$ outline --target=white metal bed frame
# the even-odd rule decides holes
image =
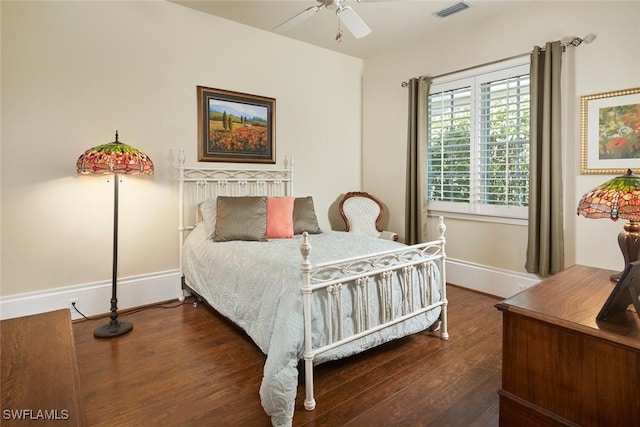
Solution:
[[[301,270],[301,290],[303,298],[304,326],[305,408],[312,411],[316,406],[313,387],[313,369],[315,357],[337,347],[440,307],[440,319],[429,329],[437,331],[441,339],[448,339],[445,261],[445,225],[441,216],[438,227],[439,237],[434,241],[387,251],[314,265],[310,259],[311,247],[308,234],[304,233],[300,251],[302,255]],[[292,196],[294,184],[294,161],[285,159],[285,169],[229,169],[185,167],[185,157],[181,150],[179,158],[179,200],[180,266],[182,271],[183,242],[187,234],[201,218],[198,207],[202,201],[222,195],[229,196],[260,195],[271,196]],[[313,292],[326,292],[331,303],[328,309],[329,336],[327,345],[313,348],[311,321],[311,300]],[[356,329],[353,335],[343,336],[342,295],[350,290],[355,296]],[[380,310],[383,321],[372,326],[367,286],[379,286],[382,291],[388,293]],[[401,295],[394,295],[391,280],[392,275],[398,276],[401,283]],[[398,298],[402,306],[402,315],[396,316],[393,309],[393,300]],[[439,277],[434,281],[433,266],[438,266]],[[435,286],[439,286],[440,299],[435,299]],[[184,286],[190,291],[190,285],[183,276]],[[419,301],[413,296],[419,291]]]
[[[441,307],[440,322],[431,330],[438,330],[441,339],[448,339],[445,263],[445,227],[443,217],[439,217],[439,239],[434,241],[387,251],[332,262],[313,265],[308,258],[311,249],[306,231],[300,248],[303,258],[301,269],[303,280],[302,284],[305,339],[305,388],[306,396],[304,405],[307,410],[314,410],[316,403],[314,398],[313,381],[313,360],[317,355],[380,330]],[[325,290],[334,302],[328,306],[329,343],[317,348],[313,348],[311,321],[312,317],[311,308],[312,293]],[[350,291],[356,296],[353,309],[356,314],[356,330],[354,334],[344,338],[342,320],[343,294]],[[380,283],[379,289],[388,295],[381,297],[380,323],[372,326],[370,307],[368,300],[368,286],[375,286],[375,282]],[[395,273],[401,279],[401,295],[393,295],[392,277]],[[393,309],[396,298],[401,302],[402,314],[396,317]],[[434,280],[433,269],[434,263],[438,264],[440,274],[438,280]],[[337,310],[337,325],[332,324],[333,315],[332,310]],[[439,285],[440,298],[436,301],[434,288]],[[415,300],[415,286],[419,292],[419,301]]]

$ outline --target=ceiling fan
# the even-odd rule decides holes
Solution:
[[[336,35],[336,41],[340,42],[342,39],[342,32],[340,28],[340,23],[343,23],[354,36],[359,39],[368,35],[372,31],[362,19],[350,6],[342,5],[348,0],[316,0],[318,4],[305,9],[294,16],[275,27],[272,31],[279,32],[285,32],[291,28],[309,18],[323,8],[330,10],[335,10],[339,20],[338,31]],[[361,3],[364,0],[354,0]]]

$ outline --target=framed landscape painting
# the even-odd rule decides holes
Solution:
[[[212,88],[197,86],[198,110],[198,161],[257,163],[275,163],[275,99],[271,98]]]
[[[640,170],[640,88],[581,96],[581,174],[623,174],[629,169],[636,171]]]

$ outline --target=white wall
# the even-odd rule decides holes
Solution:
[[[569,40],[574,36],[584,37],[591,32],[598,37],[593,42],[568,51],[562,58],[568,76],[565,121],[565,219],[566,265],[582,264],[611,269],[621,269],[623,262],[615,237],[624,224],[603,220],[576,218],[577,201],[585,191],[613,177],[604,175],[588,176],[579,174],[580,123],[579,118],[580,95],[640,87],[640,2],[587,1],[558,2],[524,1],[492,20],[461,28],[456,28],[416,44],[366,60],[363,88],[363,190],[372,192],[385,201],[391,210],[389,228],[404,234],[404,195],[407,101],[407,89],[400,86],[402,82],[421,75],[438,75],[526,53],[536,45],[544,46],[545,41]],[[524,273],[526,250],[527,229],[523,226],[476,222],[447,219],[448,254],[450,258],[517,273]]]
[[[296,194],[314,196],[321,226],[329,227],[328,210],[340,194],[361,186],[361,97],[362,61],[162,1],[46,2],[0,2],[2,25],[1,148],[2,224],[0,297],[42,299],[54,290],[86,291],[93,283],[108,285],[111,278],[113,183],[103,178],[76,175],[75,162],[85,149],[114,140],[115,129],[120,132],[120,140],[146,152],[156,164],[154,177],[125,177],[120,187],[119,277],[125,278],[173,273],[178,269],[177,195],[176,172],[178,150],[184,147],[188,164],[195,164],[197,141],[196,85],[201,85],[276,98],[276,139],[278,168],[286,155],[296,155]],[[135,303],[121,298],[121,308]],[[148,299],[159,298],[152,289]]]
[[[0,317],[7,317],[7,307],[17,307],[15,315],[66,306],[66,298],[81,295],[80,307],[92,307],[86,315],[106,311],[111,272],[112,184],[100,178],[75,175],[74,162],[85,149],[112,140],[116,128],[123,141],[148,153],[156,164],[154,177],[126,177],[121,187],[119,276],[123,278],[120,303],[121,308],[175,296],[178,267],[176,165],[177,150],[185,148],[189,164],[196,164],[196,85],[204,85],[276,98],[276,137],[278,164],[286,153],[296,156],[297,194],[314,196],[322,227],[342,225],[330,218],[340,193],[360,188],[378,195],[389,208],[387,228],[404,233],[404,188],[406,129],[406,92],[401,82],[418,75],[437,75],[523,53],[547,41],[595,33],[598,39],[564,55],[569,74],[566,140],[566,225],[567,265],[578,263],[619,270],[622,262],[615,238],[623,224],[575,217],[575,204],[584,191],[612,177],[579,175],[579,99],[583,95],[640,86],[640,2],[518,2],[516,8],[491,21],[457,29],[365,61],[361,61],[161,1],[49,2],[1,1],[0,6],[1,30],[0,183],[1,187],[0,304]],[[469,281],[500,276],[516,289],[529,285],[533,279],[522,274],[526,247],[526,228],[449,219],[447,233],[451,272],[472,271]],[[449,274],[450,281],[466,284],[467,274]],[[128,292],[128,283],[141,287],[145,290]],[[164,293],[143,284],[150,282],[164,288]],[[491,293],[511,292],[497,287]]]

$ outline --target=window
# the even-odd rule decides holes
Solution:
[[[430,210],[499,217],[526,218],[528,213],[530,96],[529,91],[529,56],[470,70],[433,81],[428,98],[427,167],[427,195]]]

